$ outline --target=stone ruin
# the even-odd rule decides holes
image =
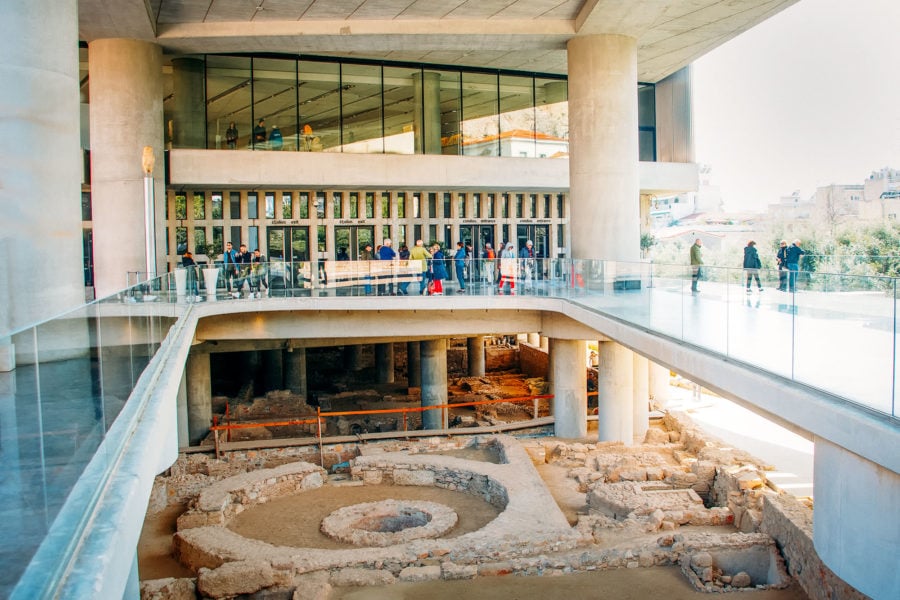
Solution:
[[[649,430],[645,444],[631,447],[608,443],[565,443],[551,438],[519,440],[503,435],[449,439],[435,438],[358,446],[349,471],[355,485],[385,484],[436,487],[476,495],[502,511],[480,530],[449,538],[442,533],[456,513],[439,503],[385,502],[358,504],[333,512],[321,527],[348,544],[345,549],[289,548],[246,538],[225,527],[233,516],[276,497],[297,494],[332,483],[326,470],[302,460],[245,472],[240,465],[263,455],[231,455],[237,465],[222,470],[204,487],[195,476],[180,484],[160,477],[156,498],[190,498],[189,510],[180,517],[173,545],[176,558],[196,573],[196,578],[142,581],[142,598],[225,598],[264,591],[283,593],[285,597],[327,599],[334,587],[379,585],[413,581],[468,579],[508,574],[542,576],[592,570],[676,566],[697,590],[716,593],[787,587],[795,576],[810,598],[864,598],[824,568],[812,549],[810,508],[782,494],[765,477],[766,466],[740,451],[726,449],[703,437],[684,416],[668,415]],[[567,469],[569,485],[583,500],[573,527],[534,466],[550,465]],[[464,446],[492,448],[499,457],[498,463],[461,458],[453,454]],[[280,461],[301,458],[300,449],[281,450]],[[193,457],[194,466],[207,462],[207,469],[222,462]]]

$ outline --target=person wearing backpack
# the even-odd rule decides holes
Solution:
[[[758,255],[755,241],[750,240],[744,250],[743,267],[746,273],[746,292],[751,294],[751,281],[755,277],[759,292],[763,291],[759,275],[759,270],[761,267],[761,261]]]

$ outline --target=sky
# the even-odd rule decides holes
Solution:
[[[900,169],[900,0],[803,0],[695,61],[693,71],[694,131],[696,162],[712,166],[711,183],[720,187],[726,211],[764,211],[768,205],[798,189],[803,199],[810,198],[816,187],[833,183],[862,184],[872,171],[885,167]]]

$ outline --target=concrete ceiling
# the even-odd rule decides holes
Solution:
[[[631,35],[638,40],[638,80],[653,83],[686,66],[707,52],[789,6],[798,0],[79,0],[80,38],[86,41],[111,37],[126,37],[158,42],[168,54],[251,52],[330,55],[566,74],[566,42],[577,35],[609,33]]]

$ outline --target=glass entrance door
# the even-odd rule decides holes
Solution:
[[[546,225],[518,224],[517,231],[516,251],[520,253],[529,240],[533,242],[534,256],[537,259],[547,259],[550,255],[550,239],[549,235],[550,225]],[[535,277],[539,279],[545,278],[548,261],[544,260],[536,260]]]
[[[339,260],[359,260],[360,252],[364,249],[366,244],[371,244],[374,250],[374,226],[341,226],[335,228],[335,249],[336,253],[335,258]],[[343,259],[345,252],[348,257]]]
[[[310,274],[309,227],[267,227],[267,256],[269,263],[269,271],[268,276],[270,295],[292,295],[294,291],[306,287]]]

